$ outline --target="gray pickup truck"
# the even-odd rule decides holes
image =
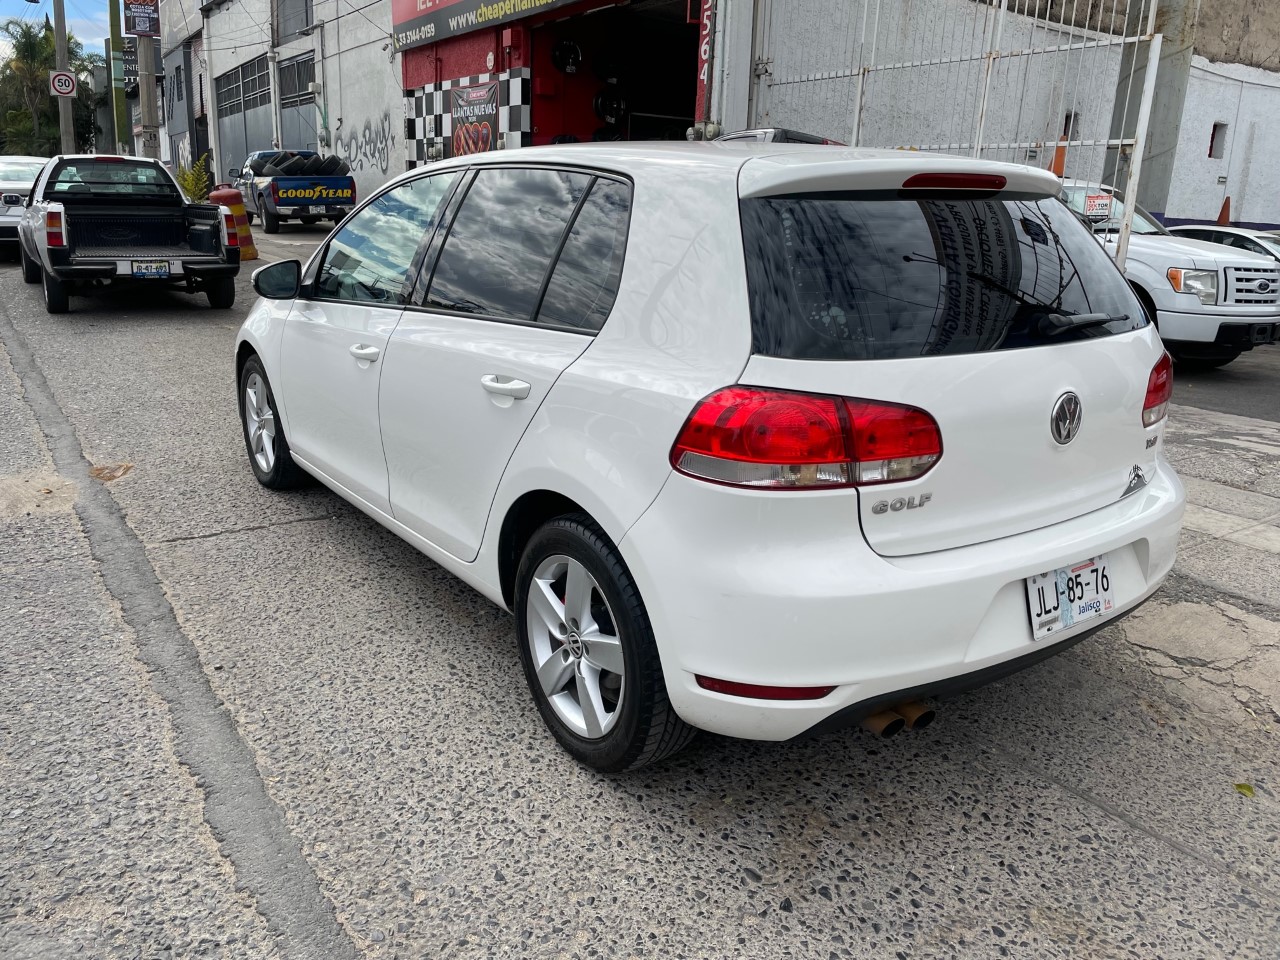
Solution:
[[[27,283],[42,283],[47,312],[64,314],[69,308],[69,294],[92,287],[134,285],[175,286],[206,293],[211,307],[225,309],[233,306],[241,255],[234,220],[230,208],[190,202],[161,163],[151,159],[100,155],[62,155],[49,159],[28,197],[18,230],[23,277]]]

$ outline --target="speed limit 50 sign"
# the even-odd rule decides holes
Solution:
[[[54,70],[49,72],[49,84],[51,94],[55,96],[72,97],[76,95],[77,89],[77,80],[73,72],[62,70]]]

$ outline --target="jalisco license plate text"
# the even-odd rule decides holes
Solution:
[[[1027,578],[1026,587],[1033,638],[1037,640],[1112,612],[1115,608],[1113,588],[1108,555],[1102,555],[1071,566],[1058,569]]]

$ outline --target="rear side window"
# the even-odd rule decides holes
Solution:
[[[755,353],[793,359],[838,360],[886,359],[971,353],[1042,345],[1124,332],[1145,325],[1141,306],[1104,250],[1061,200],[1002,194],[998,200],[935,195],[905,200],[900,194],[839,193],[750,199],[741,202]],[[1045,316],[1106,314],[1111,321],[1050,334]]]
[[[548,284],[537,317],[539,322],[595,331],[599,330],[608,316],[616,296],[621,276],[630,208],[630,189],[625,183],[601,179],[593,184],[575,219]]]
[[[441,252],[427,297],[428,307],[503,319],[530,321],[533,317],[545,278],[568,224],[593,177],[587,174],[540,169],[483,168],[478,171],[458,211]]]

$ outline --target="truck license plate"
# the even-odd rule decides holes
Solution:
[[[1115,606],[1109,556],[1105,554],[1076,564],[1030,577],[1025,580],[1033,642],[1114,612]]]
[[[170,263],[166,261],[132,261],[132,270],[134,278],[166,278],[170,276]]]

